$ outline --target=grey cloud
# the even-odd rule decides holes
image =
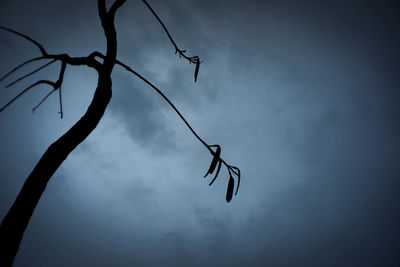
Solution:
[[[225,218],[220,214],[215,214],[211,208],[204,208],[194,207],[194,213],[196,220],[203,232],[206,239],[206,243],[208,247],[217,252],[223,250],[223,248],[229,240],[228,226],[226,225],[229,223],[229,219]]]
[[[119,119],[129,132],[134,140],[148,146],[150,145],[158,151],[163,151],[165,147],[173,148],[173,132],[167,129],[161,112],[162,108],[158,107],[159,103],[157,100],[158,95],[153,92],[150,87],[137,79],[132,78],[127,75],[115,74],[114,76],[117,81],[114,86],[114,90],[112,102],[110,106],[111,113]]]
[[[180,233],[176,232],[170,232],[166,234],[165,233],[165,237],[168,241],[170,243],[175,247],[176,251],[175,255],[172,256],[172,261],[175,266],[185,266],[193,264],[194,259],[190,252],[185,244],[185,238]]]

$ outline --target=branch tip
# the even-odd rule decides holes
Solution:
[[[199,57],[197,56],[189,57],[185,55],[186,51],[187,50],[180,50],[170,34],[168,30],[165,25],[157,14],[153,9],[148,3],[146,0],[142,0],[143,2],[151,12],[158,21],[164,30],[175,49],[175,54],[178,53],[180,58],[182,57],[188,60],[189,64],[194,63],[192,64],[196,64],[195,75],[194,73],[195,78],[195,82],[197,82],[197,78],[199,70],[200,62],[201,64]]]

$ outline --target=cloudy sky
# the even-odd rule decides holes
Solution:
[[[225,199],[228,176],[225,169],[211,188],[204,176],[212,157],[194,137],[165,101],[143,82],[117,66],[113,73],[113,99],[99,126],[67,159],[54,175],[40,201],[26,231],[14,266],[370,266],[400,265],[400,209],[398,192],[400,184],[400,105],[400,64],[399,1],[250,1],[148,0],[169,29],[179,47],[203,59],[197,83],[193,82],[194,67],[178,57],[163,30],[141,1],[129,0],[117,13],[116,24],[119,46],[118,57],[157,85],[171,99],[206,142],[222,145],[222,158],[242,169],[242,183],[238,195],[228,204]],[[94,71],[84,67],[67,67],[63,92],[64,118],[60,119],[56,93],[32,114],[32,109],[51,88],[38,86],[0,114],[0,218],[5,215],[26,178],[47,147],[74,124],[84,113],[93,95],[98,77]],[[97,14],[97,1],[0,0],[0,24],[28,34],[42,43],[50,53],[68,53],[72,56],[85,56],[95,50],[105,51],[105,41]],[[38,49],[19,37],[0,31],[0,75],[25,60],[40,55]],[[4,88],[9,79],[0,84],[0,106],[37,79],[56,79],[60,66],[55,64],[12,88]],[[17,74],[16,78],[38,65],[33,64]]]

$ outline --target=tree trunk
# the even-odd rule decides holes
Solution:
[[[93,100],[84,116],[68,131],[48,148],[39,161],[25,182],[18,196],[7,215],[5,217],[0,227],[0,266],[11,266],[14,258],[17,252],[25,230],[36,206],[50,179],[56,170],[73,150],[95,129],[104,113],[112,95],[111,88],[112,84],[110,76],[99,73],[98,83]]]
[[[97,87],[92,101],[83,117],[70,129],[47,149],[25,182],[20,192],[10,210],[3,220],[0,226],[0,267],[12,266],[25,230],[36,206],[45,189],[47,184],[54,173],[71,152],[95,129],[103,115],[112,96],[112,85],[111,74],[116,61],[117,49],[117,42],[114,21],[116,10],[124,4],[126,0],[116,0],[107,12],[105,0],[98,0],[98,7],[99,15],[106,38],[107,44],[107,51],[103,63],[95,68],[99,74]]]

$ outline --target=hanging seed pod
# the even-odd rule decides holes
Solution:
[[[196,64],[194,76],[195,82],[197,82],[197,78],[199,71],[200,64],[200,60],[198,59],[197,58]]]
[[[226,201],[229,202],[231,201],[233,193],[234,187],[234,180],[232,176],[230,175],[227,191],[226,196]]]

